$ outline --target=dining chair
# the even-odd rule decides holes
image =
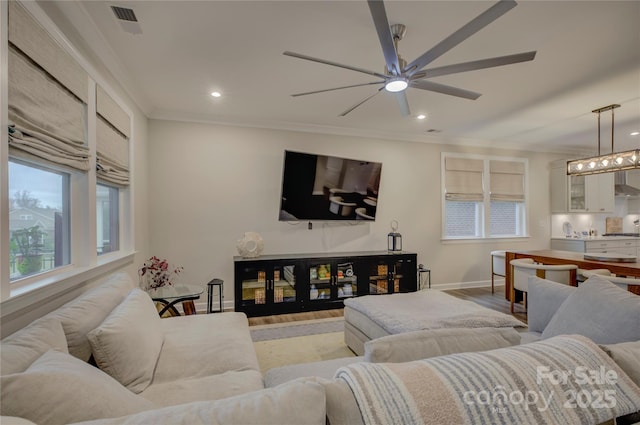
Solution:
[[[598,275],[609,276],[613,274],[607,269],[587,269],[577,268],[576,279],[578,285],[586,280],[593,275]]]
[[[495,276],[499,276],[504,277],[506,276],[506,272],[505,261],[506,251],[493,251],[489,254],[491,254],[492,263],[491,268],[491,289],[492,295],[494,292],[494,280]]]
[[[640,279],[625,277],[617,276],[609,271],[608,269],[599,269],[595,270],[584,270],[583,274],[587,279],[592,276],[597,275],[601,276],[608,281],[622,288],[623,289],[628,290],[628,285],[640,285]]]
[[[514,313],[515,295],[516,290],[524,292],[523,301],[524,307],[526,312],[526,294],[528,290],[528,281],[530,276],[535,276],[555,282],[574,286],[576,277],[577,265],[570,264],[558,265],[552,265],[535,263],[531,258],[523,258],[521,259],[515,259],[510,261],[512,281],[510,299],[510,312]]]

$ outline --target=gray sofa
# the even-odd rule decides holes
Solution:
[[[327,420],[332,424],[385,423],[414,423],[415,418],[430,418],[438,423],[458,422],[469,413],[454,407],[460,405],[460,394],[456,387],[476,380],[489,389],[504,384],[503,365],[517,364],[518,376],[535,378],[535,364],[528,360],[533,352],[557,362],[564,356],[567,367],[576,367],[586,361],[606,366],[619,377],[610,390],[622,396],[617,405],[603,411],[591,411],[565,416],[565,423],[599,423],[607,419],[640,410],[640,379],[636,374],[640,369],[640,341],[608,345],[605,351],[586,338],[557,336],[546,339],[544,333],[556,317],[551,318],[540,335],[544,341],[518,346],[521,334],[511,328],[439,329],[394,335],[367,341],[363,358],[340,359],[309,365],[294,365],[268,371],[262,382],[245,315],[238,313],[186,316],[160,320],[150,298],[138,290],[126,274],[116,274],[93,290],[8,337],[0,341],[1,381],[0,411],[2,424],[53,424],[72,423],[88,425],[131,424],[325,424]],[[475,405],[476,411],[468,419],[492,422],[502,413]],[[520,423],[530,421],[530,411],[513,404],[510,413],[518,415]],[[385,385],[368,385],[372,374],[388,376]],[[546,419],[547,423],[558,422],[559,400]],[[375,392],[393,382],[395,390],[381,393]],[[441,367],[449,362],[456,365],[449,373]],[[397,410],[398,402],[417,407]],[[628,302],[615,293],[617,305]],[[458,376],[464,368],[470,376]]]

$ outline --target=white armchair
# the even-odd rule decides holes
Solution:
[[[524,292],[524,305],[526,310],[526,293],[528,289],[528,281],[530,276],[537,276],[541,278],[564,284],[573,285],[576,281],[577,266],[571,264],[557,265],[539,264],[528,258],[510,260],[512,281],[510,297],[510,312],[514,313],[515,293],[516,290]]]

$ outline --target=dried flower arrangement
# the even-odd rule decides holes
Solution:
[[[138,272],[140,279],[140,283],[143,289],[154,289],[173,284],[173,279],[179,275],[183,270],[184,268],[180,266],[170,266],[166,259],[161,260],[155,256],[151,256],[143,265]]]

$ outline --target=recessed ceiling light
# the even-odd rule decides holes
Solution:
[[[221,93],[217,91],[215,91],[211,93],[211,96],[216,97],[214,98],[218,98],[221,97]]]
[[[635,136],[640,135],[640,132],[639,131],[635,131],[629,134],[632,136]]]
[[[426,119],[426,115],[422,114],[421,114],[416,117],[416,118],[420,120],[422,120]]]

